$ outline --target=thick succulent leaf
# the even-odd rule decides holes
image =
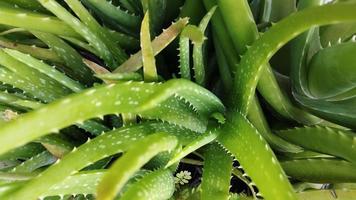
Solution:
[[[193,43],[193,66],[194,72],[195,82],[201,85],[205,85],[206,77],[206,68],[205,66],[207,61],[204,58],[204,39],[203,42],[195,43]],[[208,12],[203,18],[199,24],[198,29],[202,32],[203,36],[213,15],[214,15],[216,8],[217,7],[212,7]]]
[[[233,39],[235,49],[238,54],[242,55],[246,52],[248,45],[251,45],[259,36],[258,30],[251,13],[250,9],[246,0],[237,3],[230,0],[218,0],[219,9],[222,10],[223,17],[227,23],[228,27],[232,27],[228,31]],[[320,121],[318,118],[312,116],[294,105],[284,91],[283,92],[278,84],[272,69],[267,62],[262,72],[263,75],[258,79],[258,90],[266,101],[281,115],[289,119],[295,120],[301,123],[310,124],[314,124]],[[236,65],[236,62],[233,67],[236,68],[232,71],[240,70],[246,73],[246,69],[240,69],[245,66]],[[233,105],[237,99],[231,99]],[[241,10],[237,14],[234,10]],[[234,79],[240,79],[237,75]]]
[[[317,52],[310,61],[307,74],[308,74],[308,83],[309,89],[312,95],[317,98],[326,98],[334,96],[356,87],[356,60],[355,56],[356,50],[356,42],[348,42],[334,45]]]
[[[194,43],[202,43],[204,39],[204,35],[199,29],[199,28],[193,25],[189,25],[185,27],[180,35],[179,42],[179,59],[180,65],[179,65],[181,77],[186,79],[191,80],[191,76],[190,71],[191,71],[190,64],[190,49],[189,40],[190,40]]]
[[[10,93],[5,90],[4,92],[0,91],[0,103],[4,105],[14,106],[15,107],[19,109],[28,108],[37,108],[42,104],[35,101],[32,101],[27,98],[22,96],[15,93]]]
[[[280,21],[267,32],[260,37],[251,47],[242,58],[237,71],[234,85],[236,89],[233,92],[234,103],[235,107],[243,113],[247,113],[248,108],[254,93],[259,78],[263,71],[263,66],[273,55],[273,54],[285,44],[299,34],[311,27],[317,25],[321,25],[351,21],[355,20],[355,12],[352,11],[356,8],[356,4],[337,4],[333,5],[326,5],[313,8],[309,8],[298,12]],[[305,18],[311,19],[306,21]]]
[[[185,146],[184,147],[183,149],[174,154],[167,164],[166,167],[170,166],[177,162],[178,162],[186,156],[191,153],[203,146],[213,141],[217,138],[217,134],[215,130],[209,130],[208,132],[203,134],[203,135],[198,136],[195,140]]]
[[[50,78],[58,82],[58,84],[65,86],[75,92],[78,92],[85,88],[84,87],[84,86],[70,78],[64,74],[44,63],[34,58],[29,55],[24,54],[18,51],[9,49],[4,49],[4,51],[15,59],[32,68],[37,70],[44,75],[48,76],[47,80],[48,79]]]
[[[24,53],[29,54],[39,59],[46,60],[57,63],[62,63],[63,61],[57,56],[55,52],[49,49],[39,47],[32,45],[31,46],[15,42],[7,39],[8,38],[2,37],[0,35],[0,46],[3,47],[17,50]]]
[[[273,1],[266,1],[264,5],[263,15],[261,17],[261,21],[268,22],[276,22],[286,17],[295,11],[296,11],[296,0],[290,0],[284,1],[286,0],[275,0]]]
[[[71,140],[64,135],[62,134],[51,134],[40,138],[36,140],[36,142],[40,142],[52,155],[58,158],[61,158],[72,150],[75,146]]]
[[[52,164],[57,160],[50,152],[46,151],[43,152],[33,157],[17,166],[11,170],[11,172],[15,172],[18,173],[18,172],[22,173],[31,172],[41,167],[46,166]]]
[[[4,79],[8,79],[8,81],[2,81],[12,85],[21,89],[26,92],[30,93],[36,97],[45,101],[46,102],[52,101],[57,98],[62,96],[62,95],[70,93],[68,88],[64,87],[59,83],[37,70],[33,69],[26,64],[19,61],[5,52],[4,50],[0,50],[0,64],[4,66],[13,72],[1,72]],[[20,77],[15,78],[15,75],[9,75],[13,73]],[[9,51],[16,51],[14,50],[6,49]]]
[[[143,79],[142,75],[138,73],[134,72],[130,72],[132,73],[112,73],[96,74],[97,77],[101,79],[105,82],[116,81],[131,81],[129,80],[136,81],[142,81]]]
[[[145,12],[149,11],[150,19],[151,17],[150,26],[151,32],[152,34],[156,33],[160,31],[160,28],[165,20],[165,18],[168,13],[166,13],[166,10],[168,2],[171,3],[167,0],[141,0],[142,5],[143,9],[143,12]]]
[[[39,0],[42,6],[43,6],[49,10],[53,13],[60,19],[62,20],[72,28],[79,34],[89,42],[96,50],[101,58],[104,59],[108,66],[114,66],[115,64],[113,56],[108,47],[101,39],[97,32],[94,32],[87,26],[77,18],[75,17],[57,2],[54,0]]]
[[[197,112],[204,116],[212,115],[215,112],[224,112],[225,109],[224,106],[218,98],[210,93],[210,92],[195,84],[193,84],[189,81],[182,79],[173,80],[168,81],[164,84],[159,84],[159,88],[158,92],[154,93],[146,104],[141,105],[141,108],[146,109],[152,108],[156,106],[157,102],[161,102],[171,96],[175,96],[183,99],[190,103],[194,108]]]
[[[356,104],[356,98],[347,99],[342,101],[332,102],[321,100],[314,99],[295,93],[294,96],[297,102],[299,103],[315,114],[324,118],[332,122],[338,123],[340,125],[352,128],[356,127],[355,123],[356,121],[356,110],[352,108],[354,108]]]
[[[61,182],[49,188],[45,191],[40,198],[48,196],[59,196],[68,195],[85,194],[83,195],[91,194],[95,194],[96,188],[98,184],[98,183],[102,178],[104,176],[105,172],[104,170],[97,170],[95,171],[94,170],[90,171],[80,172],[74,175],[68,177],[64,180]]]
[[[37,143],[29,143],[27,144],[12,150],[0,156],[0,160],[7,160],[9,159],[14,160],[21,159],[25,160],[30,158],[44,151],[45,150],[43,146]]]
[[[356,33],[356,23],[344,23],[340,24],[332,25],[321,27],[320,30],[320,41],[323,47],[327,47],[330,43],[331,45],[339,43],[337,42],[339,41],[346,41]]]
[[[186,25],[188,22],[188,18],[183,18],[174,23],[169,27],[167,29],[163,30],[163,32],[153,40],[151,44],[153,49],[154,55],[156,55],[160,52],[166,47],[176,38]],[[118,67],[114,72],[121,72],[119,73],[128,72],[134,72],[141,68],[143,64],[142,61],[142,52],[140,51],[135,54],[131,56],[128,60]]]
[[[11,195],[15,198],[22,199],[25,197],[28,199],[33,199],[44,194],[47,190],[51,186],[59,183],[71,175],[76,173],[85,167],[97,161],[109,156],[126,151],[139,140],[144,138],[149,134],[157,132],[165,132],[170,133],[177,137],[182,144],[186,144],[198,136],[197,134],[191,131],[164,123],[143,123],[145,124],[134,125],[121,128],[101,135],[92,140],[91,140],[75,149],[61,160],[46,170],[40,175],[27,184],[19,192]]]
[[[172,196],[175,189],[174,184],[174,179],[171,171],[166,169],[167,170],[159,170],[150,173],[146,175],[140,180],[128,188],[126,192],[122,195],[120,199],[125,200],[137,199],[138,200],[166,200]]]
[[[26,10],[15,8],[6,7],[1,4],[0,20],[0,24],[3,24],[18,27],[24,28],[30,30],[41,31],[60,35],[65,36],[77,38],[83,38],[79,34],[74,31],[71,27],[57,18],[49,15],[40,14],[35,12],[31,12]],[[24,19],[26,19],[26,23],[22,23]]]
[[[137,16],[132,15],[119,8],[118,8],[111,4],[107,1],[95,0],[84,0],[85,5],[91,5],[94,9],[95,7],[94,12],[97,13],[102,16],[105,20],[105,22],[109,21],[113,21],[121,26],[122,26],[131,31],[138,31],[140,26],[140,18]]]
[[[75,94],[42,107],[39,109],[22,115],[17,119],[10,122],[0,128],[0,142],[1,140],[0,155],[11,149],[22,145],[39,137],[58,130],[74,123],[80,123],[88,119],[108,114],[131,113],[138,114],[143,113],[147,116],[157,116],[155,112],[149,113],[147,111],[156,107],[169,98],[176,95],[188,100],[198,112],[203,116],[207,116],[215,112],[223,111],[224,107],[216,97],[208,91],[188,81],[182,80],[171,80],[163,84],[159,84],[136,82],[130,82],[105,85],[90,89],[78,94]],[[175,116],[176,115],[165,115],[173,120],[166,120],[174,123]],[[191,122],[179,120],[183,127]],[[205,131],[202,125],[198,131]],[[15,137],[18,143],[11,143]],[[58,119],[58,116],[68,116],[65,118]],[[133,93],[133,91],[143,91],[142,93]],[[91,109],[92,106],[98,109]]]
[[[53,196],[58,196],[63,197],[64,195],[91,194],[95,194],[96,190],[96,186],[101,179],[105,172],[104,170],[94,170],[88,171],[78,173],[74,175],[70,176],[61,182],[52,186],[47,188],[40,198],[42,199],[46,197]],[[27,180],[32,178],[37,175],[33,173],[9,173],[4,175],[18,179],[18,182],[7,183],[0,185],[0,197],[5,198],[7,194],[15,191],[20,188],[28,182]]]
[[[111,41],[115,39],[112,34],[109,33],[107,29],[103,28],[89,12],[81,3],[80,1],[76,0],[72,0],[70,1],[66,1],[66,2],[69,6],[81,20],[91,31],[99,36],[101,40],[107,47],[112,54],[114,58],[113,59],[115,60],[115,64],[120,64],[124,62],[127,58],[127,56],[123,50],[114,42]],[[113,66],[108,66],[111,67],[115,67],[115,65],[111,65]]]
[[[282,161],[281,164],[287,175],[299,180],[308,182],[321,183],[333,183],[352,182],[356,182],[356,168],[355,164],[341,160],[331,159],[319,159],[303,159]]]
[[[274,134],[270,128],[264,115],[262,108],[259,103],[257,97],[256,97],[252,100],[250,109],[247,117],[254,126],[269,144],[273,148],[280,151],[287,152],[299,152],[303,149],[286,141]]]
[[[229,200],[229,192],[231,175],[232,167],[232,157],[221,147],[216,143],[209,144],[204,155],[204,164],[202,181],[201,188],[201,200],[212,200],[216,199],[223,200]]]
[[[47,44],[50,48],[50,49],[56,53],[66,65],[66,66],[70,68],[70,75],[80,81],[89,85],[94,81],[92,76],[92,72],[84,65],[81,55],[73,48],[60,38],[52,34],[40,32],[32,31],[33,34]]]
[[[317,126],[313,127],[307,127],[278,131],[278,135],[286,140],[310,150],[323,153],[332,155],[338,157],[340,157],[353,163],[356,163],[356,137],[353,132],[345,131],[326,127]]]
[[[158,77],[157,76],[157,72],[154,54],[151,42],[150,29],[150,28],[149,24],[150,20],[149,16],[151,15],[147,11],[142,22],[140,36],[141,47],[142,55],[142,59],[144,75],[144,80],[148,82],[150,82],[157,81]]]
[[[241,166],[247,174],[258,187],[260,195],[266,199],[279,199],[283,200],[292,199],[296,199],[295,195],[292,188],[277,159],[264,139],[242,114],[236,112],[224,125],[219,131],[220,133],[218,139],[219,143],[224,147],[238,160]],[[253,163],[259,163],[257,165]]]
[[[177,145],[178,141],[174,136],[163,133],[158,133],[149,136],[139,141],[128,149],[128,152],[121,157],[114,163],[98,185],[97,193],[98,199],[106,200],[110,200],[115,197],[117,192],[119,192],[132,175],[137,171],[147,162],[154,156],[161,152],[173,150]]]
[[[7,0],[6,2],[10,3],[8,4],[17,5],[19,7],[27,9],[34,11],[47,12],[47,10],[42,7],[41,4],[36,1],[17,0]]]

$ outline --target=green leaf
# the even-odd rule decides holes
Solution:
[[[125,154],[113,164],[107,173],[100,182],[98,186],[97,198],[104,200],[109,200],[113,199],[123,186],[135,172],[147,162],[154,156],[161,152],[173,150],[176,146],[178,141],[175,137],[167,134],[162,133],[158,133],[147,137],[138,142],[130,148],[126,154]]]
[[[120,199],[125,200],[129,200],[133,199],[138,200],[166,200],[172,196],[175,188],[174,185],[174,181],[171,170],[158,170],[150,173],[146,175],[140,180],[132,185],[128,189],[122,196]]]
[[[307,149],[322,153],[329,154],[334,156],[343,158],[351,162],[356,163],[356,137],[354,133],[349,131],[340,130],[327,127],[316,126],[314,127],[305,127],[286,130],[278,131],[278,135],[286,140],[303,147]]]
[[[260,195],[266,199],[283,200],[292,199],[296,199],[293,189],[279,163],[269,146],[258,132],[241,113],[234,113],[231,119],[226,122],[222,128],[218,130],[220,133],[217,141],[222,144],[222,146],[226,148],[228,152],[235,156],[246,173],[258,187]]]
[[[212,200],[216,199],[223,200],[229,200],[229,195],[230,183],[232,167],[232,157],[221,147],[216,142],[207,146],[206,152],[204,154],[204,168],[201,187],[201,200]]]
[[[288,175],[298,180],[309,182],[320,183],[335,183],[352,182],[356,182],[356,175],[355,177],[356,168],[355,164],[347,162],[342,160],[330,159],[320,159],[317,158],[313,159],[303,159],[282,161],[281,164],[287,175]]]

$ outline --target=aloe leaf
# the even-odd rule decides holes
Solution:
[[[130,176],[147,162],[154,156],[160,152],[169,151],[173,150],[176,146],[178,141],[175,137],[170,135],[161,133],[157,133],[147,137],[138,142],[130,148],[126,154],[125,154],[113,164],[107,173],[103,178],[98,186],[97,199],[109,200],[115,197],[117,192],[121,190],[126,181],[130,178]],[[131,163],[128,165],[126,164]]]
[[[58,134],[52,134],[40,138],[36,140],[36,142],[40,142],[51,154],[58,158],[61,158],[71,151],[75,146],[72,141],[71,141],[66,137],[64,135]]]
[[[228,64],[229,64],[230,70],[233,73],[235,69],[234,66],[238,63],[239,57],[235,50],[234,51],[234,46],[231,38],[228,33],[228,29],[225,23],[224,22],[220,9],[216,9],[215,13],[213,17],[212,16],[213,36],[217,38],[219,42]],[[215,6],[217,1],[213,0],[203,0],[203,2],[207,10],[209,10]]]
[[[41,144],[35,143],[29,143],[27,144],[12,150],[0,156],[0,160],[7,160],[12,159],[10,160],[22,159],[26,160],[44,151],[45,150]]]
[[[10,171],[13,172],[21,172],[19,173],[31,172],[41,167],[46,166],[52,164],[56,161],[56,159],[50,152],[46,151],[43,152],[33,157],[17,166]]]
[[[122,5],[124,9],[125,9],[129,12],[131,13],[135,13],[137,15],[140,13],[140,12],[141,11],[136,8],[139,6],[135,5],[135,2],[131,2],[128,0],[119,0],[120,4],[121,5]]]
[[[85,194],[83,195],[91,194],[95,194],[95,190],[98,183],[101,180],[105,173],[105,171],[101,170],[94,170],[90,171],[80,172],[74,175],[70,176],[61,182],[47,189],[40,198],[42,197],[51,196],[59,196],[70,195]]]
[[[168,1],[166,0],[141,0],[143,9],[144,13],[145,12],[149,11],[151,20],[150,22],[151,32],[153,34],[158,32],[164,21],[166,14],[167,16],[166,10]]]
[[[79,83],[73,80],[67,76],[46,64],[34,58],[29,55],[24,54],[15,50],[8,49],[4,49],[4,51],[15,59],[16,59],[25,64],[25,62],[28,66],[33,68],[37,70],[43,74],[45,74],[49,77],[55,80],[59,83],[65,86],[75,92],[77,92],[81,91],[84,87]]]
[[[310,96],[310,93],[307,82],[307,76],[305,76],[307,69],[307,61],[306,57],[307,57],[309,53],[309,49],[315,46],[310,42],[320,34],[317,28],[310,28],[308,31],[302,34],[297,37],[291,42],[292,44],[291,48],[292,52],[291,61],[291,82],[293,86],[292,89],[294,91],[307,96]],[[301,10],[309,7],[318,6],[322,5],[323,1],[321,0],[315,0],[311,1],[300,1],[298,5],[298,9]],[[318,43],[315,48],[320,48]]]
[[[46,60],[57,63],[61,63],[63,62],[52,50],[35,46],[30,46],[14,42],[12,42],[12,41],[2,37],[0,37],[0,46],[3,47],[17,50],[27,54],[31,54],[32,56],[37,58],[39,59]]]
[[[151,98],[144,104],[140,106],[143,109],[147,109],[152,108],[157,106],[157,102],[160,102],[167,98],[171,96],[179,96],[183,99],[190,103],[197,112],[203,116],[207,116],[211,115],[215,112],[224,112],[225,109],[224,106],[218,98],[206,90],[195,84],[192,84],[191,82],[184,79],[177,79],[180,81],[168,81],[164,84],[159,85],[161,86],[159,91],[151,96]],[[203,100],[196,97],[204,97],[204,102],[201,101]],[[186,84],[191,86],[186,87],[181,86]],[[197,95],[192,95],[195,93]]]
[[[257,97],[256,97],[252,100],[250,109],[247,117],[250,121],[263,137],[269,144],[273,148],[280,151],[287,152],[299,152],[303,149],[286,141],[274,134],[270,128],[265,117],[262,109],[258,101]]]
[[[199,136],[193,141],[185,146],[184,147],[183,149],[174,154],[167,164],[166,167],[168,167],[179,161],[189,154],[203,146],[213,141],[217,138],[217,136],[216,132],[212,131],[208,131],[208,132],[200,136]]]
[[[203,43],[205,38],[203,38],[203,42],[195,43],[193,43],[193,65],[195,80],[198,84],[203,85],[205,84],[206,74],[205,64],[206,62],[203,58]],[[217,7],[212,7],[209,11],[203,18],[199,24],[198,28],[203,34],[204,35],[210,20],[215,12],[216,8]]]
[[[134,72],[130,72],[132,73],[110,73],[100,74],[96,74],[97,77],[105,81],[131,81],[129,80],[136,81],[142,81],[143,79],[142,75],[138,73]]]
[[[201,187],[201,200],[212,200],[216,199],[227,200],[229,199],[229,192],[231,175],[232,167],[232,158],[228,155],[226,151],[216,143],[214,143],[210,145],[209,144],[204,155],[204,168]]]
[[[3,104],[13,106],[20,109],[35,108],[39,107],[42,104],[35,101],[32,101],[24,98],[20,96],[15,94],[9,93],[6,91],[2,92],[1,90],[0,93],[0,103]]]
[[[353,98],[342,101],[334,102],[325,101],[321,100],[317,100],[295,93],[294,96],[297,102],[304,106],[317,115],[322,116],[323,118],[347,127],[355,128],[356,112],[353,108],[356,102],[355,103],[356,98]]]
[[[249,7],[247,1],[242,1],[237,4],[230,0],[224,1],[218,1],[219,9],[223,11],[223,17],[229,27],[233,27],[227,31],[233,39],[235,49],[237,53],[241,55],[245,53],[247,49],[247,45],[249,45],[259,37],[259,34],[251,12]],[[278,84],[270,66],[266,62],[266,66],[264,68],[263,74],[260,78],[258,84],[258,90],[270,105],[280,114],[285,117],[290,119],[294,119],[299,122],[309,124],[314,124],[321,121],[300,109],[294,106],[287,96],[280,88]],[[239,69],[244,72],[243,66],[235,65],[236,70]],[[237,13],[232,11],[233,9],[242,11]],[[235,99],[231,100],[235,102]]]
[[[156,55],[160,52],[166,47],[176,38],[186,25],[188,22],[188,18],[183,18],[174,23],[153,40],[151,44],[153,49],[154,55]],[[139,52],[133,55],[125,62],[117,68],[114,72],[134,72],[141,68],[143,63],[142,62],[142,53],[140,50]]]
[[[222,146],[226,148],[228,152],[235,156],[244,170],[257,186],[259,190],[260,195],[266,199],[296,199],[294,192],[277,159],[268,145],[263,138],[253,126],[248,121],[242,114],[235,113],[232,118],[227,121],[222,128],[218,130],[220,133],[217,141],[222,144]],[[244,156],[247,154],[251,156]],[[260,164],[255,165],[256,162]]]
[[[355,150],[356,142],[356,138],[352,132],[346,131],[325,127],[315,126],[317,127],[307,127],[284,130],[277,132],[279,136],[293,143],[301,146],[307,149],[323,153],[332,155],[343,158],[351,162],[356,163],[356,154]]]
[[[356,167],[355,164],[340,160],[330,159],[320,159],[314,158],[316,159],[303,159],[282,161],[281,164],[286,173],[296,179],[309,182],[322,183],[333,183],[352,182],[356,182],[355,171]]]
[[[226,91],[230,91],[230,90],[232,86],[232,76],[230,72],[230,67],[228,63],[227,59],[223,52],[223,50],[216,36],[215,35],[213,32],[212,37],[214,44],[217,60],[219,71],[219,72],[221,76],[221,80],[224,86],[225,90]]]
[[[275,0],[273,1],[266,1],[264,5],[263,15],[261,17],[261,21],[268,22],[276,22],[283,18],[287,17],[289,15],[295,11],[296,11],[296,0],[286,0],[288,1],[280,0]]]
[[[30,12],[25,10],[5,7],[1,5],[0,20],[0,24],[4,24],[12,26],[24,28],[29,30],[33,30],[51,33],[65,36],[77,38],[81,39],[81,36],[77,33],[70,27],[66,24],[55,17],[49,15],[39,14],[34,12]],[[26,19],[26,23],[22,23],[24,19]]]
[[[95,190],[98,182],[101,179],[105,172],[104,170],[94,170],[88,171],[78,173],[69,177],[61,182],[51,187],[47,188],[47,189],[40,198],[42,199],[46,197],[53,196],[59,196],[63,197],[64,195],[91,194],[95,194]],[[24,180],[0,185],[1,191],[1,197],[3,197],[7,194],[9,194],[29,182],[27,180],[23,181]],[[9,173],[4,175],[12,176],[16,178],[15,176],[17,175],[19,180],[22,175],[23,179],[28,179],[32,178],[36,176],[36,174],[30,173]]]
[[[115,41],[117,41],[117,44],[124,49],[128,51],[137,51],[137,49],[139,49],[140,44],[139,40],[133,37],[126,34],[111,30],[112,29],[108,29],[109,34],[111,34],[111,37],[114,38]]]
[[[151,44],[150,27],[149,23],[150,23],[150,17],[149,11],[147,11],[142,22],[140,37],[142,53],[142,59],[144,75],[144,80],[148,82],[152,82],[157,81],[157,71],[156,66],[153,49]]]
[[[191,70],[190,65],[190,49],[189,40],[191,40],[194,44],[198,43],[202,43],[204,39],[204,34],[200,31],[198,27],[191,25],[187,25],[183,30],[180,36],[179,41],[179,59],[180,65],[179,65],[181,77],[186,79],[191,80],[191,76],[190,71]]]
[[[132,15],[129,14],[119,8],[118,8],[106,1],[96,0],[85,0],[84,2],[85,4],[89,4],[96,8],[99,14],[100,11],[100,15],[103,15],[113,21],[133,31],[138,30],[139,30],[140,24],[140,18],[136,16]]]
[[[169,198],[173,195],[174,189],[174,180],[171,171],[166,169],[167,170],[159,170],[152,172],[145,176],[140,180],[132,185],[128,189],[122,196],[120,199],[125,200],[137,199],[138,200],[164,200]]]
[[[105,174],[107,170],[91,170],[89,171],[80,172],[68,177],[60,183],[54,185],[46,190],[40,198],[42,199],[44,198],[54,196],[64,197],[66,195],[75,195],[82,194],[85,196],[91,194],[96,195],[96,188],[99,182]],[[143,171],[139,171],[134,177],[130,179],[129,183],[124,186],[126,187],[122,190],[128,191],[139,188],[143,190],[142,184],[149,183],[152,185],[156,186],[163,182],[169,179],[168,175],[173,178],[171,174],[167,169],[163,171],[159,171],[148,174],[147,172]],[[16,181],[18,182],[4,184],[0,185],[1,195],[8,193],[12,190],[15,190],[20,187],[27,183],[27,181]],[[30,174],[26,173],[9,173],[5,174],[1,174],[0,176],[11,178],[20,180],[33,178],[37,175],[33,173]],[[164,185],[167,190],[167,195],[169,192],[168,185]],[[135,180],[142,176],[141,180]],[[147,178],[145,176],[147,173],[148,175]],[[174,190],[174,184],[172,184],[173,188]]]
[[[32,31],[33,34],[38,38],[44,42],[56,53],[66,65],[66,66],[70,68],[71,75],[82,82],[87,84],[91,84],[94,80],[92,77],[92,74],[90,70],[86,67],[82,61],[82,58],[80,54],[73,48],[61,39],[58,37],[52,34]]]
[[[245,45],[250,44],[258,35],[257,29],[246,1],[242,1],[237,4],[231,1],[218,1],[219,9],[225,11],[221,16],[226,20],[226,24],[234,28],[228,30],[227,32],[234,36],[234,44],[236,52],[233,47],[228,50],[242,54],[246,49]],[[260,90],[264,97],[268,97],[268,102],[273,104],[276,110],[289,118],[295,118],[302,122],[314,123],[313,118],[309,119],[304,119],[306,114],[302,111],[294,107],[289,100],[281,91],[270,68],[269,67],[264,76],[259,80],[261,81],[259,85],[263,85],[265,87]],[[262,135],[274,146],[285,151],[298,151],[298,148],[284,141],[272,134],[261,112],[262,112],[256,98],[252,99],[252,107],[249,112],[248,116]],[[237,13],[230,11],[235,8],[242,12]],[[235,68],[236,63],[230,62],[230,66]],[[231,82],[227,85],[230,89]],[[234,24],[239,24],[239,28]],[[214,16],[213,18],[213,26],[214,24]],[[215,23],[223,23],[218,21]]]
[[[356,43],[352,42],[347,42],[329,47],[317,52],[312,58],[309,64],[308,79],[308,83],[309,89],[312,95],[317,98],[327,98],[341,93],[352,88],[356,87],[356,80],[355,67],[356,60],[353,56],[356,50]],[[321,72],[324,75],[320,76]]]
[[[0,93],[0,102],[3,101],[3,102],[21,109],[25,108],[27,110],[32,110],[37,109],[44,105],[40,102],[31,100],[24,99],[26,100],[19,99],[19,98],[12,95],[1,92]],[[82,124],[77,124],[77,126],[95,135],[100,135],[103,131],[107,131],[109,129],[105,126],[97,122],[92,120],[87,120],[89,121],[86,121]],[[33,86],[29,85],[29,83],[27,83],[19,77],[18,77],[17,81],[11,80],[14,78],[14,74],[8,76],[12,77],[12,78],[9,82],[10,84],[14,84],[19,87],[23,88],[26,91],[28,91],[27,86],[31,86],[33,90]],[[53,94],[49,93],[43,94],[46,96],[44,97],[49,97]],[[8,74],[7,70],[2,73]],[[50,99],[46,99],[44,100],[51,101]],[[16,83],[20,82],[20,85]],[[2,77],[6,77],[5,75]],[[1,81],[1,77],[0,75],[0,79]]]
[[[236,77],[234,85],[236,86],[235,94],[233,96],[235,100],[235,106],[244,114],[247,110],[251,99],[254,93],[254,89],[256,86],[259,78],[264,68],[262,67],[271,57],[271,56],[287,42],[299,34],[312,26],[330,24],[334,23],[352,21],[355,19],[355,15],[352,11],[356,5],[352,4],[337,4],[333,5],[326,5],[313,8],[309,8],[298,12],[293,15],[282,20],[273,27],[256,41],[253,45],[242,58],[240,65],[236,74]],[[249,74],[254,74],[254,78],[246,74],[247,70]],[[312,20],[304,21],[305,17]],[[333,13],[329,15],[325,15],[325,13]],[[253,55],[260,55],[257,57]],[[315,16],[312,18],[309,16]],[[286,28],[291,27],[293,28]]]
[[[338,43],[338,41],[345,41],[351,37],[356,33],[356,23],[342,23],[344,24],[339,24],[331,25],[323,27],[320,28],[320,41],[323,47],[327,47],[329,43],[330,44],[332,45]]]
[[[73,94],[68,97],[44,106],[37,110],[22,115],[17,119],[10,122],[0,128],[0,140],[3,144],[0,149],[0,154],[15,147],[22,145],[36,138],[52,132],[57,132],[58,130],[74,123],[80,123],[87,119],[107,114],[120,113],[139,113],[153,108],[157,106],[168,98],[175,95],[180,95],[189,101],[200,112],[205,116],[224,109],[221,103],[216,97],[206,90],[187,81],[181,80],[170,80],[164,84],[140,83],[130,82],[106,85],[84,91],[79,94]],[[146,92],[138,96],[131,92],[137,90]],[[18,139],[16,144],[11,142],[7,142],[7,140],[13,140],[14,137]],[[173,120],[177,119],[172,114],[166,116]],[[101,109],[86,109],[88,106],[93,106]],[[67,115],[67,118],[56,119],[61,115]],[[181,125],[189,123],[180,119]],[[46,114],[44,113],[56,113],[56,115]],[[201,94],[205,98],[198,98]],[[31,126],[37,123],[36,127]],[[20,135],[16,137],[16,133]],[[155,116],[155,113],[150,114]],[[27,127],[33,127],[30,129]],[[66,114],[73,113],[70,115]]]
[[[257,30],[252,14],[249,8],[248,1],[245,0],[241,1],[237,4],[233,4],[233,1],[229,0],[226,1],[222,0],[217,0],[218,5],[222,15],[224,21],[229,29],[227,29],[233,42],[234,48],[237,53],[242,54],[248,49],[246,45],[250,45],[258,37]],[[230,12],[228,13],[224,12],[237,8],[241,9],[241,12]],[[230,26],[235,23],[238,22],[239,26]],[[243,32],[239,27],[240,26],[246,28]],[[240,19],[239,21],[236,20]]]
[[[149,134],[162,131],[170,133],[178,137],[182,144],[186,144],[197,136],[194,132],[164,123],[151,123],[153,122],[124,127],[101,135],[92,140],[90,140],[86,143],[75,149],[61,160],[42,173],[42,175],[31,181],[17,193],[12,195],[15,198],[21,199],[25,197],[29,199],[33,199],[44,194],[50,186],[57,184],[64,180],[68,176],[77,172],[81,169],[101,159],[117,153],[126,151],[135,143],[139,140],[145,138]],[[34,191],[32,188],[38,188]]]
[[[43,6],[55,14],[58,18],[62,20],[72,28],[79,34],[84,38],[96,49],[99,54],[100,57],[105,60],[108,66],[114,66],[115,63],[112,56],[113,56],[106,45],[104,44],[99,35],[91,30],[83,23],[78,19],[76,18],[63,7],[55,1],[53,0],[39,0],[42,6]]]
[[[102,27],[101,26],[96,20],[81,3],[80,1],[76,0],[72,0],[70,1],[66,1],[69,6],[76,14],[81,20],[91,31],[99,36],[101,40],[108,48],[113,55],[113,56],[117,63],[114,64],[120,64],[124,62],[127,58],[127,57],[124,51],[117,44],[112,42],[114,39],[111,34],[109,34],[108,30]]]
[[[14,73],[2,67],[0,67],[0,73],[1,71],[0,80],[2,84],[6,84],[6,91],[9,89],[19,91],[23,94],[30,98],[34,99],[35,97],[29,93],[26,93],[26,91],[30,91],[34,90],[34,87],[32,87],[32,84],[25,83],[25,80],[21,77]]]
[[[1,56],[0,64],[1,64],[9,68],[12,71],[2,68],[0,68],[1,73],[0,78],[2,82],[12,85],[32,95],[36,98],[41,99],[46,102],[52,101],[57,98],[69,93],[68,89],[63,86],[61,86],[53,80],[52,80],[47,76],[43,74],[36,70],[30,68],[22,62],[18,61],[7,54],[4,51],[0,50],[0,58]],[[19,72],[22,75],[18,75]]]
[[[193,107],[189,108],[186,103],[173,97],[171,97],[166,100],[155,107],[148,109],[136,114],[139,116],[146,119],[159,119],[166,122],[178,125],[182,125],[184,127],[188,127],[192,130],[199,132],[205,132],[208,124],[208,116],[198,115],[197,114]],[[128,114],[133,114],[132,112]]]
[[[83,41],[79,39],[71,37],[63,36],[60,37],[64,39],[73,45],[79,47],[79,48],[87,51],[95,55],[96,55],[100,54],[89,44],[85,41]]]
[[[289,118],[287,119],[292,119],[302,124],[312,125],[320,123],[322,120],[319,118],[294,105],[285,92],[279,86],[272,70],[271,67],[267,67],[265,71],[261,77],[257,86],[258,90],[273,108],[280,114],[284,117]]]
[[[198,25],[200,21],[203,17],[205,15],[205,11],[204,6],[201,1],[190,0],[186,0],[182,6],[180,10],[179,17],[189,17],[190,20],[190,24],[194,25]],[[168,5],[169,6],[171,3],[168,4]]]
[[[46,9],[45,9],[36,1],[17,0],[9,0],[5,1],[13,5],[16,5],[22,8],[29,9],[35,11],[46,12]]]

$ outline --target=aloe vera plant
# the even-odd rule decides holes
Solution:
[[[0,199],[11,200],[59,199],[138,200],[192,199],[213,200],[254,199],[283,200],[306,199],[316,200],[337,197],[344,200],[356,198],[356,132],[355,94],[356,88],[355,59],[353,55],[356,51],[356,2],[352,0],[288,0],[253,1],[211,0],[112,0],[39,0],[33,1],[9,0],[0,3]]]

